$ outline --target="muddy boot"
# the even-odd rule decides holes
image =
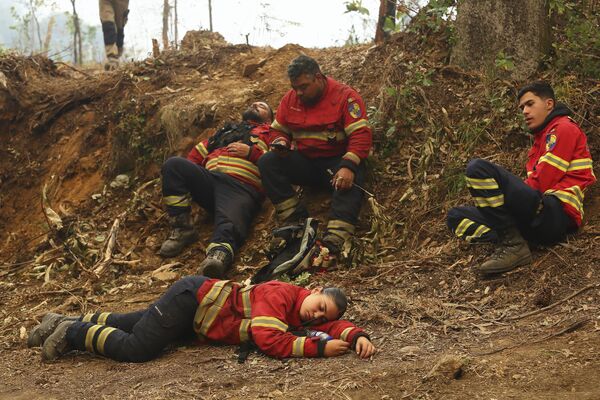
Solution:
[[[78,319],[77,317],[68,317],[60,314],[54,313],[47,313],[43,318],[41,323],[32,329],[28,337],[27,344],[28,347],[37,347],[42,346],[44,342],[54,331],[58,325],[62,322],[66,320],[70,321],[74,321]]]
[[[476,268],[479,273],[486,275],[498,274],[510,271],[520,266],[529,264],[532,260],[532,256],[526,240],[522,236],[516,227],[512,227],[501,233],[501,239],[496,250],[489,258]]]
[[[334,234],[331,234],[326,232],[322,240],[322,244],[329,249],[329,252],[332,257],[339,257],[343,249],[345,241],[340,237]]]
[[[49,361],[54,360],[72,350],[68,343],[66,335],[68,329],[75,321],[63,321],[58,325],[54,331],[44,342],[42,349],[42,359],[45,361]]]
[[[199,272],[200,274],[211,278],[224,279],[227,273],[232,268],[233,256],[225,247],[215,247],[208,252],[206,257],[199,267]]]
[[[110,57],[110,55],[107,59],[107,60],[104,65],[105,72],[106,71],[111,71],[116,70],[119,66],[119,59],[116,57]]]
[[[193,226],[190,213],[184,213],[170,218],[170,224],[172,228],[167,239],[163,243],[159,251],[159,255],[166,257],[173,257],[179,255],[186,246],[198,240],[198,233],[194,226]]]

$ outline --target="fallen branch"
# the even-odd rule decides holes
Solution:
[[[541,313],[551,309],[589,290],[595,288],[600,288],[600,284],[591,284],[575,292],[561,300],[558,301],[540,309],[529,312],[519,315],[507,318],[507,320],[512,321],[521,319]]]
[[[94,268],[94,273],[99,277],[108,266],[112,263],[113,259],[113,253],[116,242],[118,230],[119,229],[121,214],[115,220],[111,228],[102,260],[98,263],[96,268]]]

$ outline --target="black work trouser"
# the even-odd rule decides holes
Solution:
[[[175,341],[193,337],[193,320],[198,305],[197,292],[200,287],[208,278],[201,276],[189,276],[176,282],[154,303],[144,310],[124,314],[110,313],[97,313],[84,316],[70,326],[67,330],[67,340],[72,349],[100,354],[117,361],[132,362],[144,362],[156,358],[166,346]]]
[[[447,225],[455,235],[470,242],[498,242],[500,232],[512,226],[516,226],[524,237],[529,241],[539,244],[549,245],[562,241],[567,234],[576,230],[576,224],[565,212],[560,200],[553,195],[544,195],[528,186],[524,181],[501,167],[485,160],[475,159],[468,164],[466,172],[467,185],[477,207],[469,206],[457,207],[450,210],[447,219]]]
[[[332,202],[329,216],[330,220],[339,220],[356,225],[363,197],[363,192],[355,186],[347,190],[333,190],[331,184],[332,175],[326,170],[330,169],[335,174],[339,168],[341,157],[314,158],[308,158],[296,151],[292,151],[286,156],[281,156],[274,152],[267,152],[259,159],[258,164],[265,192],[274,205],[276,205],[296,196],[292,185],[308,186],[324,188],[333,191]],[[365,167],[361,164],[355,174],[354,183],[363,186],[365,178]],[[303,208],[293,215],[304,218],[309,216],[305,208],[298,206]]]
[[[214,215],[214,223],[215,227],[211,239],[211,243],[225,243],[230,245],[234,253],[241,247],[249,232],[251,224],[261,207],[263,196],[255,188],[232,177],[222,173],[210,171],[182,157],[171,157],[162,166],[162,192],[164,197],[171,196],[182,196],[191,195],[192,200]],[[167,206],[168,215],[174,216],[185,212],[190,212],[190,205],[182,207]]]

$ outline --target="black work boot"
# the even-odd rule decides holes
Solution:
[[[56,328],[52,334],[44,341],[42,348],[42,359],[46,361],[54,360],[72,350],[72,349],[68,343],[66,335],[67,334],[67,330],[75,321],[62,321]]]
[[[55,313],[47,313],[43,318],[40,324],[33,328],[29,334],[27,342],[27,347],[37,347],[42,346],[44,342],[54,331],[58,325],[62,322],[66,320],[70,321],[74,321],[78,319],[77,317],[70,317]]]
[[[233,257],[229,250],[223,247],[216,247],[210,250],[209,250],[204,261],[200,264],[199,269],[200,274],[211,278],[224,279],[227,273],[232,267]]]
[[[166,257],[173,257],[179,255],[186,246],[198,240],[198,233],[192,223],[191,214],[189,213],[184,213],[170,218],[170,224],[172,228],[167,239],[163,243],[159,251],[159,255]]]
[[[331,233],[326,232],[322,240],[322,244],[329,249],[329,254],[334,257],[339,257],[343,249],[344,244],[345,240],[339,236]]]
[[[517,228],[513,226],[504,231],[500,232],[500,242],[492,255],[475,269],[480,273],[484,275],[489,275],[498,274],[510,271],[520,266],[529,264],[532,260],[532,256],[526,240],[522,236]]]

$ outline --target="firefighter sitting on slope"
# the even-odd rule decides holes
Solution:
[[[52,313],[46,315],[40,324],[29,333],[28,347],[42,346],[42,359],[53,360],[72,350],[86,351],[124,362],[144,362],[157,358],[165,347],[177,340],[196,337],[211,342],[227,344],[238,344],[252,342],[265,354],[277,358],[300,357],[329,357],[342,355],[352,348],[360,358],[367,358],[375,353],[375,348],[365,332],[350,322],[339,319],[346,310],[347,300],[343,292],[336,288],[320,288],[309,290],[282,282],[272,281],[252,286],[244,287],[230,281],[221,281],[201,276],[189,276],[178,281],[154,303],[145,310],[123,314],[99,312],[79,317],[69,317]]]
[[[192,148],[186,159],[181,157],[173,157],[167,160],[162,168],[162,193],[172,229],[166,241],[162,244],[159,254],[165,257],[173,257],[181,253],[184,248],[198,239],[198,233],[191,219],[191,205],[193,201],[214,215],[214,230],[207,251],[206,257],[199,269],[199,273],[214,278],[223,278],[231,268],[234,257],[247,235],[252,221],[259,210],[263,199],[261,180],[256,162],[267,149],[269,128],[272,118],[272,110],[265,102],[255,102],[242,113],[242,122],[238,124],[228,124],[211,137]]]
[[[553,89],[546,82],[536,82],[523,87],[518,94],[519,107],[533,136],[533,147],[528,151],[527,177],[524,181],[497,165],[485,160],[475,159],[468,164],[466,171],[467,186],[476,205],[451,209],[448,214],[447,223],[452,232],[457,236],[471,242],[494,242],[498,245],[492,256],[475,269],[483,275],[492,275],[506,272],[530,263],[532,258],[527,241],[539,244],[548,245],[562,241],[568,233],[575,232],[582,223],[584,193],[587,187],[596,181],[592,167],[592,161],[585,134],[570,116],[572,112],[563,103],[556,103]]]

